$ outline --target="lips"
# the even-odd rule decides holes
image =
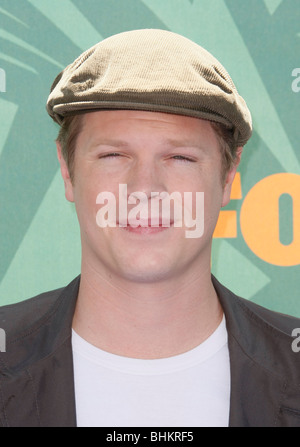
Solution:
[[[160,228],[166,228],[170,227],[174,224],[174,220],[162,219],[158,217],[151,217],[153,218],[145,219],[131,219],[124,221],[117,222],[117,226],[126,228],[127,227],[132,229],[137,228],[151,228],[155,229]]]
[[[148,236],[161,234],[173,226],[173,221],[159,218],[153,219],[130,219],[126,221],[121,221],[117,225],[128,233],[137,236],[143,236],[148,237]]]

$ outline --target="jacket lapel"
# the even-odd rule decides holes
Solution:
[[[10,427],[76,427],[76,417],[73,380],[72,373],[72,364],[71,349],[66,344],[52,356],[15,376],[1,380],[1,392],[2,408],[0,420],[3,426]]]
[[[12,427],[76,427],[76,416],[72,348],[71,343],[72,323],[78,292],[80,278],[78,277],[68,286],[59,293],[46,313],[29,327],[19,334],[17,338],[8,340],[6,353],[1,355],[0,394],[0,422],[3,426]],[[36,301],[32,301],[33,313]]]
[[[268,311],[254,304],[236,296],[213,278],[213,282],[225,314],[227,327],[231,374],[231,393],[229,425],[233,427],[261,427],[284,426],[300,426],[300,412],[298,412],[300,405],[300,387],[295,385],[300,383],[300,357],[292,353],[291,347],[292,339],[290,335],[282,331],[268,322]],[[274,319],[278,318],[278,323],[282,317],[272,314]],[[290,385],[291,381],[295,386]]]
[[[241,350],[239,343],[229,334],[229,344],[231,371],[231,386],[230,415],[229,426],[234,427],[272,427],[277,425],[284,386],[284,382],[280,379],[262,367]]]

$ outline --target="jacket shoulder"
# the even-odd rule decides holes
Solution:
[[[266,308],[262,306],[242,298],[236,297],[242,307],[247,310],[251,313],[253,317],[257,316],[257,318],[263,321],[267,324],[276,329],[280,332],[285,334],[291,336],[292,332],[295,328],[300,328],[300,318],[282,313],[272,310]]]
[[[212,277],[213,283],[223,307],[226,312],[228,317],[243,327],[241,323],[245,321],[238,318],[242,315],[249,321],[258,326],[259,326],[267,331],[272,331],[274,336],[276,332],[284,337],[286,336],[291,337],[292,331],[296,328],[300,328],[300,318],[275,311],[269,309],[237,295],[223,285],[214,277]]]
[[[64,288],[60,288],[50,291],[44,292],[31,298],[24,300],[24,301],[0,307],[0,326],[5,332],[7,337],[11,339],[12,338],[22,331],[23,328],[29,327],[40,319],[49,312],[53,305],[57,300]]]

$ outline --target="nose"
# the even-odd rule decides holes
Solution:
[[[128,176],[127,181],[127,193],[133,197],[135,196],[139,198],[141,192],[150,201],[152,193],[166,191],[166,187],[164,179],[163,171],[163,167],[159,165],[159,162],[155,160],[150,157],[146,157],[148,158],[143,160],[138,160],[132,168]]]

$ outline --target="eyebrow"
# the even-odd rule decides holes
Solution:
[[[93,141],[90,147],[93,148],[97,146],[104,146],[121,147],[128,147],[129,145],[129,143],[125,141],[121,140],[113,139],[103,139],[99,140]]]
[[[202,149],[202,148],[201,144],[194,141],[184,140],[168,139],[164,141],[164,144],[166,144],[173,147],[192,147]]]
[[[167,139],[162,141],[161,145],[174,148],[178,147],[179,148],[196,148],[202,150],[204,150],[203,149],[202,145],[196,142],[185,140]],[[124,140],[114,139],[102,139],[92,143],[90,147],[93,148],[99,146],[124,147],[128,147],[130,146],[130,142]]]

